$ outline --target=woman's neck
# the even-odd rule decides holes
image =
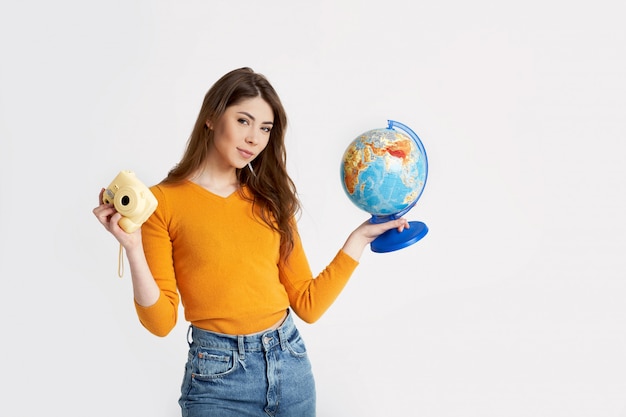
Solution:
[[[237,177],[235,168],[230,167],[227,169],[219,169],[214,166],[206,165],[189,178],[190,180],[196,184],[219,196],[226,197],[230,195],[238,189],[240,185]]]

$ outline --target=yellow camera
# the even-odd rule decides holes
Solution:
[[[127,233],[131,233],[137,230],[150,216],[155,211],[158,204],[157,199],[147,187],[138,179],[133,171],[125,170],[119,173],[103,193],[103,202],[109,204],[113,204],[116,210],[123,216],[118,223],[121,228]]]

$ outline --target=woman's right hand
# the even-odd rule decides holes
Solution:
[[[122,229],[118,224],[119,221],[123,216],[117,212],[113,204],[108,204],[103,202],[103,197],[104,189],[102,189],[99,195],[99,205],[92,210],[98,220],[119,242],[125,248],[130,267],[133,286],[133,292],[135,300],[140,306],[150,306],[157,302],[160,295],[160,290],[155,281],[148,266],[143,249],[142,242],[141,227],[129,234]]]
[[[134,232],[129,234],[120,227],[118,223],[122,216],[121,214],[117,212],[113,204],[103,203],[103,197],[104,189],[102,189],[99,194],[99,205],[92,210],[98,220],[104,227],[108,231],[112,234],[125,249],[136,247],[141,245],[141,228]]]

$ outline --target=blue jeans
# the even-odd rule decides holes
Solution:
[[[250,335],[228,335],[211,332],[191,326],[189,331],[191,338],[187,364],[181,390],[180,404],[183,417],[253,417],[314,417],[316,403],[315,384],[305,345],[289,313],[283,324],[276,330]]]

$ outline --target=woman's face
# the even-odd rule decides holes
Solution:
[[[265,148],[269,142],[270,132],[273,126],[274,115],[270,105],[260,97],[247,99],[228,107],[223,115],[218,119],[216,123],[206,122],[208,128],[214,130],[214,138],[210,156],[219,163],[240,169],[255,159]]]

